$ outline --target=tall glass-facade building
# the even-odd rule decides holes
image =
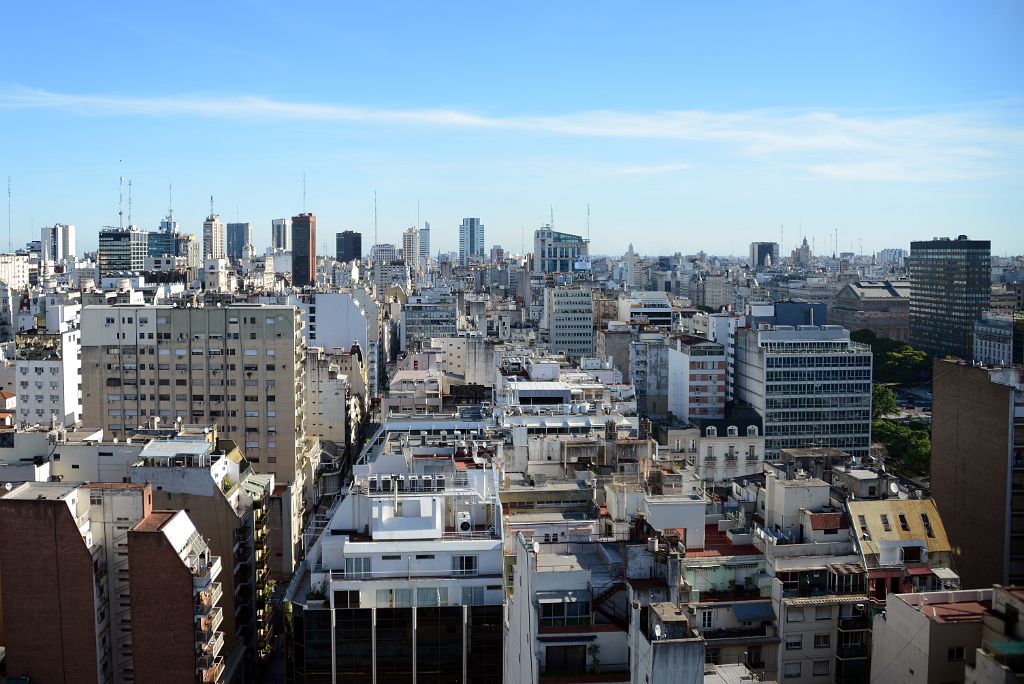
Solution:
[[[964,234],[955,239],[945,238],[912,242],[910,256],[907,261],[911,284],[910,317],[910,342],[912,346],[935,356],[953,356],[965,359],[971,359],[974,324],[989,307],[991,291],[991,242],[986,240],[969,240]]]

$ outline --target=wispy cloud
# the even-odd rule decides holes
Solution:
[[[0,88],[0,109],[53,110],[88,116],[198,117],[253,121],[314,121],[376,125],[394,125],[473,130],[515,131],[554,135],[674,141],[727,147],[728,152],[755,157],[770,157],[820,177],[847,181],[936,182],[1020,172],[1024,148],[1024,128],[1018,102],[1012,112],[979,109],[955,113],[907,115],[892,114],[852,115],[830,112],[783,110],[753,110],[727,113],[687,110],[649,112],[592,111],[545,116],[489,116],[451,109],[389,109],[360,107],[341,104],[281,101],[263,97],[203,94],[157,97],[143,97],[61,93],[22,87]],[[665,164],[620,168],[619,174],[671,173],[688,169],[689,165]]]
[[[692,165],[679,163],[681,164],[665,164],[645,165],[617,167],[611,170],[613,174],[622,175],[657,175],[670,174],[685,171],[692,169]]]

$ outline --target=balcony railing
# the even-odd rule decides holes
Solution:
[[[197,664],[200,678],[203,683],[212,683],[219,682],[225,668],[223,657],[206,657],[200,658]]]
[[[856,616],[840,617],[838,623],[838,629],[841,631],[860,631],[867,630],[871,628],[869,620],[867,615]]]
[[[219,575],[222,569],[221,558],[218,556],[214,556],[207,562],[200,561],[195,564],[192,569],[193,572],[194,588],[199,589],[205,589],[209,587]]]
[[[868,646],[865,644],[841,644],[837,646],[837,658],[845,660],[850,659],[861,659],[865,658],[869,655]]]

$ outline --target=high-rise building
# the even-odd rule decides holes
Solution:
[[[282,251],[290,251],[290,222],[288,218],[272,219],[272,249]]]
[[[485,228],[478,218],[464,218],[459,230],[459,260],[461,265],[466,265],[472,262],[484,261],[485,257]]]
[[[303,213],[292,218],[291,240],[292,246],[292,282],[295,287],[316,286],[316,217],[311,213]]]
[[[148,246],[147,233],[137,230],[133,225],[126,228],[105,228],[100,231],[97,258],[99,269],[101,276],[110,274],[140,271],[144,269]]]
[[[851,341],[849,331],[837,326],[797,326],[761,324],[757,327],[739,328],[736,338],[735,398],[750,405],[763,416],[767,460],[777,460],[783,448],[829,447],[841,449],[856,457],[868,457],[871,443],[871,403],[872,353],[868,346]]]
[[[1024,503],[1017,491],[1018,483],[1024,480],[1024,370],[1020,367],[985,368],[957,361],[936,359],[934,363],[931,474],[932,495],[941,511],[953,551],[955,566],[966,587],[1018,584],[1024,582],[1024,552],[1018,540],[1024,535]]]
[[[241,223],[228,223],[226,226],[226,258],[232,261],[238,261],[247,257],[247,252],[252,246],[252,232],[251,223],[247,222]]]
[[[59,425],[73,425],[81,419],[80,364],[79,314],[81,307],[77,302],[69,302],[59,294],[52,293],[47,296],[46,326],[16,335],[15,390],[18,394],[17,413],[19,420],[27,424],[55,422]]]
[[[361,233],[351,230],[347,230],[336,234],[336,260],[343,262],[348,262],[359,261],[362,257]]]
[[[420,253],[420,261],[423,269],[426,270],[429,268],[431,259],[430,254],[430,223],[425,221],[423,226],[419,231]]]
[[[411,296],[402,308],[400,328],[401,332],[402,349],[408,350],[413,342],[418,341],[426,342],[433,338],[441,338],[454,337],[457,333],[458,317],[458,300],[448,289],[427,289],[416,295]]]
[[[81,319],[83,421],[119,438],[129,437],[154,416],[164,421],[223,425],[227,437],[237,441],[258,473],[271,473],[286,491],[280,500],[286,507],[278,523],[275,570],[279,576],[290,573],[301,546],[301,520],[304,498],[312,499],[310,460],[315,445],[306,437],[304,401],[304,345],[299,314],[292,305],[237,304],[219,307],[205,307],[124,305],[84,307]]]
[[[589,241],[581,236],[552,230],[549,225],[535,231],[534,238],[533,274],[557,273],[569,274],[582,270],[590,270],[590,262],[586,259],[588,255]]]
[[[414,225],[403,232],[402,241],[402,257],[406,264],[415,271],[420,271],[420,255],[421,253],[418,229]]]
[[[911,285],[910,314],[910,345],[935,356],[949,355],[970,360],[974,324],[989,307],[991,291],[991,246],[988,240],[969,240],[964,234],[955,239],[943,238],[911,242],[911,252],[907,261]]]
[[[387,263],[398,260],[400,257],[398,249],[395,245],[388,243],[379,243],[372,246],[370,252],[371,261],[375,263]]]
[[[44,258],[51,262],[57,263],[76,256],[76,226],[72,224],[58,224],[51,226],[44,226],[41,230],[41,245]]]
[[[752,242],[750,246],[750,266],[755,269],[779,265],[779,244],[775,242]]]
[[[591,289],[564,287],[552,287],[544,290],[544,309],[541,328],[548,330],[549,348],[552,353],[562,353],[575,358],[592,356],[594,352],[593,298]]]
[[[906,256],[905,250],[901,248],[887,248],[879,251],[876,255],[876,263],[879,265],[902,267]]]
[[[226,227],[217,214],[210,214],[203,223],[203,259],[222,259],[227,258],[226,245]]]

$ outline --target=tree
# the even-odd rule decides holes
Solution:
[[[872,386],[872,420],[877,420],[898,413],[898,408],[893,391],[885,385],[875,383]]]

